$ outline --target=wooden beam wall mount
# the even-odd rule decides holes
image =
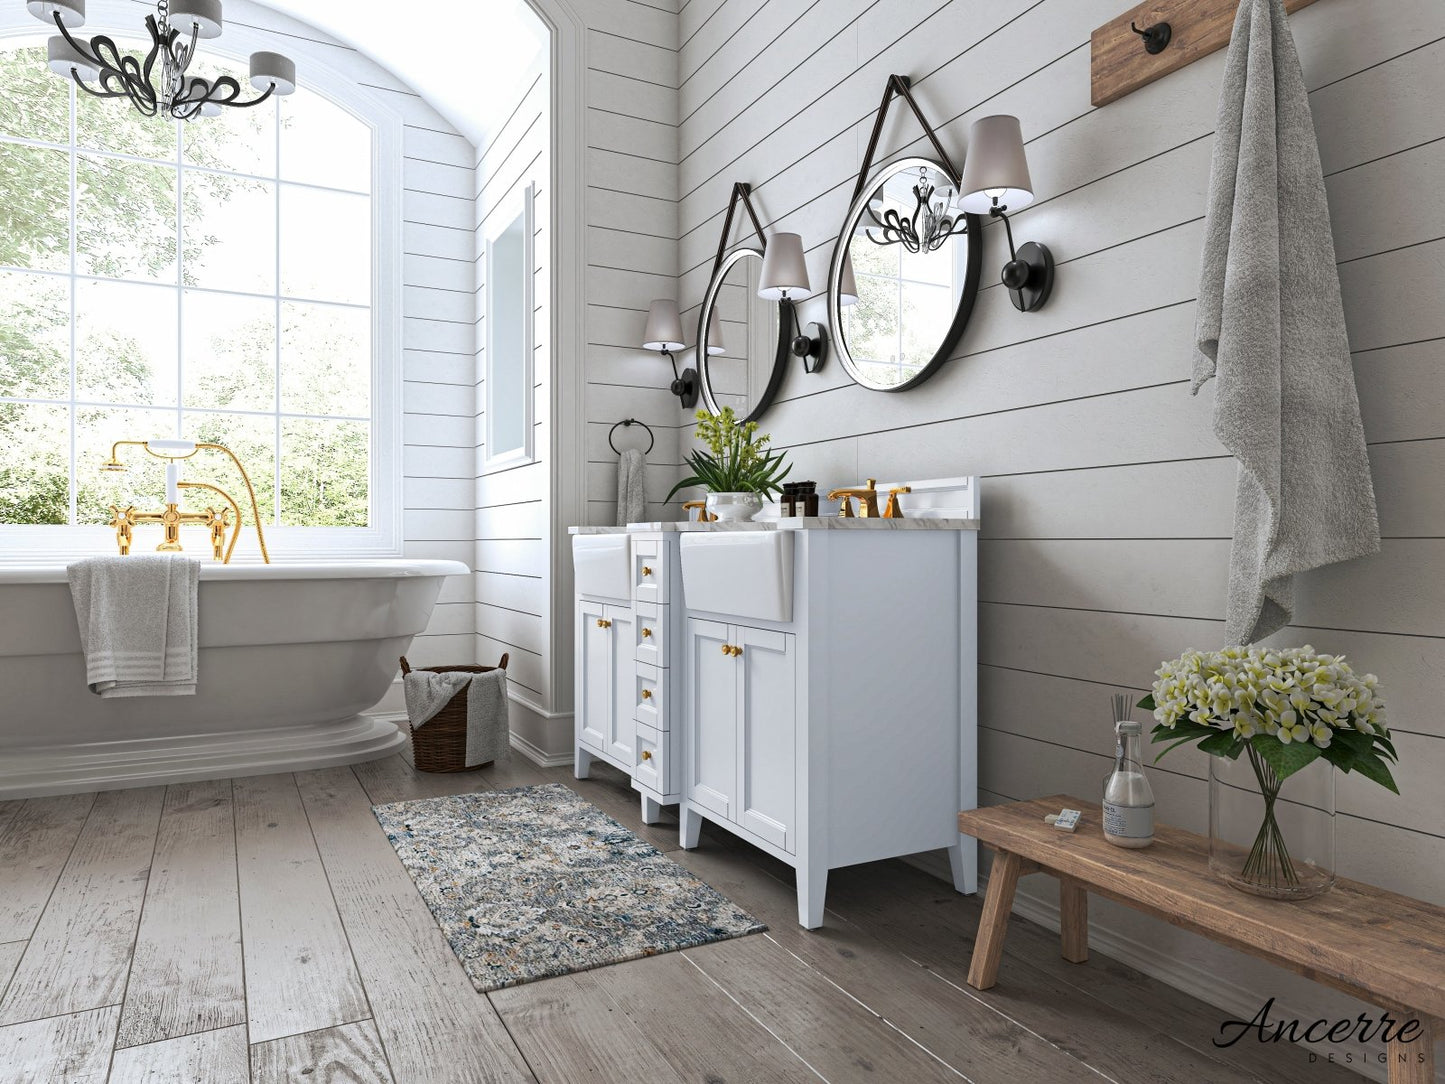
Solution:
[[[1239,0],[1151,0],[1129,10],[1095,30],[1091,36],[1091,101],[1094,106],[1104,106],[1229,44]],[[1140,35],[1131,30],[1131,21],[1142,30],[1164,21],[1171,25],[1170,43],[1158,54],[1149,54]],[[1286,11],[1291,14],[1316,0],[1283,0]]]

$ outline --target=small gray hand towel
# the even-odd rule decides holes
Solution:
[[[90,558],[69,565],[67,573],[91,690],[104,698],[195,695],[198,667],[198,560],[170,555],[133,555]]]
[[[1293,575],[1379,551],[1376,507],[1353,373],[1318,148],[1303,76],[1282,0],[1241,0],[1226,61],[1216,127],[1198,307],[1193,393],[1213,376],[1218,380],[1212,427],[1239,465],[1226,618],[1227,643],[1252,643],[1287,625],[1293,617]]]
[[[409,719],[413,727],[419,729],[436,716],[456,694],[465,688],[467,692],[466,766],[471,767],[506,758],[510,754],[508,702],[505,670],[501,668],[478,674],[463,672],[436,672],[413,669],[403,677],[403,689]]]
[[[629,523],[642,521],[645,514],[645,498],[644,485],[645,459],[641,450],[628,448],[619,456],[617,502],[617,525],[624,526]]]

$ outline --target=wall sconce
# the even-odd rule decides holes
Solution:
[[[666,356],[672,364],[674,378],[670,386],[671,393],[678,396],[684,409],[690,409],[695,406],[699,393],[699,385],[696,370],[691,368],[679,372],[673,352],[684,349],[680,312],[676,301],[669,299],[655,299],[650,304],[642,348],[648,350],[655,350]]]
[[[1015,249],[1011,228],[1006,212],[1021,210],[1033,201],[1033,192],[1018,119],[1008,115],[995,115],[977,119],[971,127],[958,204],[961,210],[975,214],[987,214],[1004,222],[1011,260],[1003,268],[1001,278],[1016,308],[1025,312],[1037,311],[1049,299],[1054,279],[1054,262],[1048,247],[1031,241]]]
[[[798,324],[795,303],[813,295],[800,235],[787,232],[774,232],[767,240],[758,294],[761,299],[780,302],[793,331],[791,351],[802,359],[805,372],[812,373],[821,368],[827,352],[827,332],[822,325],[815,322],[803,327]]]

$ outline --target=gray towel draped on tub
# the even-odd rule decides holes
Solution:
[[[1304,81],[1282,0],[1241,0],[1229,49],[1219,104],[1199,296],[1193,391],[1217,376],[1213,430],[1239,463],[1226,630],[1228,643],[1254,642],[1287,625],[1294,615],[1293,575],[1379,550],[1377,513],[1347,338],[1321,164]]]
[[[618,473],[617,514],[616,525],[623,526],[629,523],[642,521],[645,514],[645,501],[644,484],[645,460],[641,451],[629,448],[620,453]]]
[[[195,695],[198,663],[198,593],[199,561],[179,556],[134,555],[90,558],[69,565],[67,573],[91,690],[104,698]]]

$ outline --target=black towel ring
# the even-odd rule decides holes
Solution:
[[[649,433],[649,445],[643,454],[650,454],[655,444],[655,435],[647,424],[635,418],[627,418],[613,425],[609,431],[608,442],[614,453],[621,454],[612,439],[617,428],[639,425]]]

